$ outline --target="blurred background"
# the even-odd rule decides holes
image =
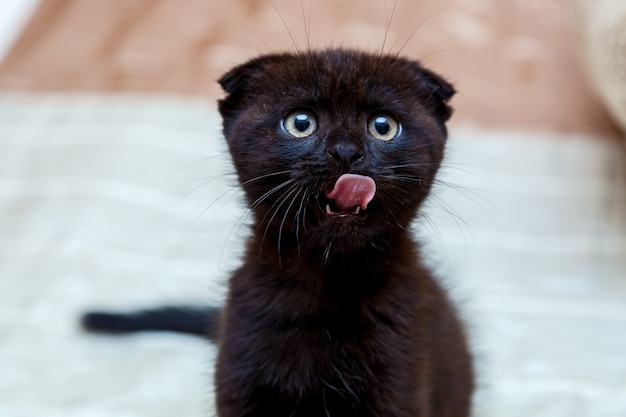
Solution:
[[[76,324],[80,312],[90,307],[127,308],[170,302],[221,302],[228,273],[237,265],[246,220],[222,140],[214,101],[222,95],[215,80],[230,67],[262,53],[338,46],[403,54],[442,74],[457,86],[448,153],[435,193],[414,228],[432,265],[457,300],[469,325],[479,378],[474,416],[625,416],[626,410],[626,5],[622,0],[301,0],[109,0],[4,0],[0,5],[0,370],[0,416],[199,416],[212,414],[211,376],[215,350],[204,341],[177,335],[141,335],[119,338],[82,333]]]
[[[360,2],[320,0],[235,1],[225,5],[210,0],[140,0],[103,2],[95,0],[73,1],[50,0],[38,2],[30,0],[24,3],[39,4],[27,26],[4,61],[0,75],[0,88],[39,91],[80,91],[172,93],[214,98],[220,94],[215,80],[231,66],[264,52],[334,46],[357,47],[375,51],[402,52],[445,74],[462,92],[455,100],[457,111],[454,123],[471,123],[493,127],[516,127],[617,135],[615,125],[606,115],[596,90],[592,87],[584,61],[583,40],[576,21],[588,18],[589,12],[569,0],[507,1],[481,0],[435,0],[415,1],[369,0]],[[607,50],[612,39],[606,36]]]

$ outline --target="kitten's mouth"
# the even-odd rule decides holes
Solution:
[[[352,208],[345,210],[339,208],[331,201],[326,203],[325,210],[326,214],[333,216],[349,215],[353,215],[357,216],[360,215],[364,215],[366,209],[363,209],[358,205]]]
[[[370,177],[354,174],[343,174],[336,182],[333,188],[324,192],[327,199],[325,207],[326,214],[335,216],[348,215],[362,215],[373,198],[376,191],[376,185],[374,180]]]

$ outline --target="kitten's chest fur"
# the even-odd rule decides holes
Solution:
[[[442,294],[428,272],[419,265],[409,238],[388,249],[396,254],[360,253],[329,260],[329,265],[319,266],[302,259],[283,260],[282,268],[261,264],[254,250],[244,265],[232,278],[231,290],[224,328],[229,330],[223,336],[217,376],[218,380],[228,373],[229,383],[220,387],[231,393],[240,392],[242,402],[253,391],[255,400],[249,403],[250,415],[303,416],[431,416],[432,396],[436,389],[433,379],[433,362],[436,358],[437,322],[448,319],[446,309],[440,305]],[[241,379],[233,380],[232,374],[239,375]]]

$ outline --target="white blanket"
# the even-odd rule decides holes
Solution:
[[[86,334],[76,324],[81,311],[91,307],[132,308],[179,301],[218,303],[224,295],[224,281],[235,266],[246,230],[240,193],[231,189],[235,181],[220,135],[220,120],[211,104],[166,97],[112,96],[0,96],[0,417],[50,417],[213,416],[211,376],[215,350],[208,342],[192,337],[170,334],[149,334],[121,337]],[[425,219],[416,223],[418,234],[427,240],[426,254],[458,300],[470,326],[480,381],[475,416],[624,417],[626,412],[626,163],[619,145],[599,139],[540,133],[490,132],[459,128],[451,130],[450,151]]]

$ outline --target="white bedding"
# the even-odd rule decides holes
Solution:
[[[219,133],[220,121],[211,104],[168,97],[73,95],[0,95],[0,417],[50,417],[213,416],[211,376],[215,351],[209,343],[192,337],[168,334],[148,334],[124,337],[85,334],[76,326],[79,313],[89,307],[131,308],[169,302],[220,302],[227,273],[235,267],[245,228],[237,226],[242,212],[239,193],[229,191],[234,181]],[[433,264],[454,292],[470,325],[481,385],[476,397],[476,416],[621,417],[626,415],[626,161],[619,145],[601,139],[541,133],[517,133],[455,128],[451,132],[450,153],[427,213],[431,221],[417,222],[418,233],[428,240],[426,250]]]

